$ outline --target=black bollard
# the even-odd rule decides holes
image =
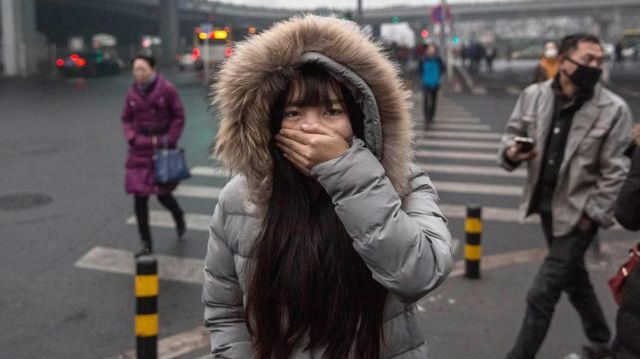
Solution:
[[[136,258],[136,272],[135,283],[136,305],[135,331],[136,339],[136,350],[138,359],[157,359],[157,338],[159,326],[159,318],[158,314],[157,297],[159,291],[157,269],[157,261],[155,257],[151,255],[144,255]]]
[[[481,207],[477,205],[469,205],[467,208],[467,217],[465,221],[465,227],[466,241],[464,253],[465,261],[465,277],[473,279],[480,278],[481,241],[482,226],[481,217]]]

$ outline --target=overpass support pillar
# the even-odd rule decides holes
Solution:
[[[3,75],[8,76],[20,76],[25,77],[37,73],[38,50],[37,41],[35,7],[35,0],[1,0],[1,13],[2,51]]]
[[[381,37],[381,24],[377,23],[379,24],[373,24],[371,25],[372,31],[372,36],[377,39],[380,39]]]
[[[176,62],[176,55],[178,52],[178,33],[179,29],[178,18],[178,0],[160,0],[160,31],[159,31],[162,41],[162,52],[160,60],[161,64],[168,66],[173,66]]]

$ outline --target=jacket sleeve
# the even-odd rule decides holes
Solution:
[[[411,191],[402,201],[387,176],[382,166],[361,140],[355,139],[347,152],[340,157],[315,166],[310,171],[331,197],[335,206],[335,210],[353,241],[354,247],[372,273],[373,278],[405,302],[412,302],[416,301],[438,286],[450,272],[452,265],[451,239],[446,220],[437,206],[437,195],[427,175],[414,167],[410,180]]]
[[[632,155],[631,168],[614,205],[614,213],[617,220],[624,228],[635,231],[640,230],[640,148],[636,145]]]
[[[171,147],[175,147],[182,133],[185,121],[185,117],[183,105],[175,87],[171,85],[171,92],[169,104],[170,106],[171,121],[169,126],[168,135],[168,145]]]
[[[224,216],[221,199],[215,209],[210,229],[210,233],[204,269],[203,299],[204,309],[204,325],[210,332],[211,351],[214,358],[252,358],[254,353],[251,339],[244,318],[243,295],[235,268],[232,252],[227,243],[224,232]]]
[[[512,171],[520,165],[520,162],[511,161],[506,155],[506,150],[514,144],[515,142],[514,138],[518,136],[525,136],[527,128],[523,120],[524,110],[524,103],[527,96],[527,91],[525,90],[519,97],[513,110],[508,120],[502,136],[498,152],[498,164],[508,171]]]
[[[123,130],[124,136],[127,142],[132,143],[136,136],[136,132],[133,123],[133,112],[129,103],[129,96],[125,97],[125,102],[121,117],[123,125]]]
[[[613,219],[613,204],[627,173],[629,166],[629,159],[624,154],[625,149],[629,142],[629,135],[631,131],[632,118],[629,110],[624,104],[621,108],[619,116],[615,121],[609,133],[601,146],[601,150],[599,156],[599,162],[600,177],[596,184],[595,188],[587,198],[585,206],[585,213],[592,219],[604,227],[609,227],[614,224]]]

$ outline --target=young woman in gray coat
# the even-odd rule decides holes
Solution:
[[[355,24],[333,18],[306,16],[277,24],[273,28],[238,45],[233,56],[223,65],[213,91],[222,119],[214,147],[218,156],[236,175],[221,192],[211,223],[203,294],[205,326],[211,331],[211,348],[215,358],[428,358],[423,318],[415,303],[442,282],[451,269],[450,233],[437,203],[437,194],[427,175],[412,163],[412,135],[407,92],[403,90],[397,70]]]

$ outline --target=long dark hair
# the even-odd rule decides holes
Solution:
[[[306,344],[305,350],[327,346],[323,358],[337,359],[348,358],[351,352],[358,359],[379,358],[383,332],[383,314],[387,290],[374,280],[370,271],[353,247],[353,240],[348,234],[336,213],[330,197],[318,183],[300,173],[283,156],[272,139],[270,150],[273,161],[273,187],[262,227],[251,253],[252,261],[248,268],[248,285],[246,319],[259,359],[282,359],[290,357],[296,344]],[[338,96],[349,116],[355,136],[363,137],[363,116],[349,91],[317,65],[304,65],[294,73],[286,89],[279,97],[271,112],[271,134],[278,133],[286,104],[291,100],[292,92],[296,92],[298,98],[292,101],[301,106],[324,106],[329,109],[331,91]]]

